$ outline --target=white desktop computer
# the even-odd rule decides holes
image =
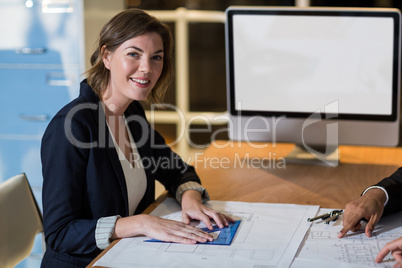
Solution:
[[[309,162],[337,165],[337,145],[397,146],[399,139],[399,110],[401,13],[396,9],[360,8],[286,8],[233,6],[226,9],[226,42],[228,111],[230,116],[229,125],[229,136],[231,140],[296,143],[297,149],[287,160],[292,161],[304,161],[307,150]]]

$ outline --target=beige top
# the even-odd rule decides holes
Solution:
[[[146,176],[144,168],[140,160],[141,159],[137,149],[133,138],[131,133],[127,127],[127,122],[124,116],[125,124],[130,141],[130,145],[132,150],[131,159],[127,159],[122,151],[118,145],[112,133],[109,128],[112,139],[121,164],[126,182],[127,190],[129,211],[129,215],[133,215],[138,205],[146,192],[147,184]],[[134,167],[133,164],[133,160],[134,162]]]

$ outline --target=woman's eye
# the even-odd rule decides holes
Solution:
[[[139,57],[139,54],[135,52],[131,52],[127,54],[131,57]]]
[[[151,58],[158,61],[164,60],[163,59],[163,57],[159,55],[156,55]]]

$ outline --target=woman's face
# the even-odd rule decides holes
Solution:
[[[123,43],[113,52],[105,51],[103,57],[103,61],[106,68],[110,70],[110,80],[107,91],[112,98],[125,102],[135,100],[145,100],[155,85],[161,74],[163,67],[163,58],[164,54],[162,38],[158,33],[150,32],[128,40]]]

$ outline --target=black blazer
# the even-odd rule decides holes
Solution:
[[[389,197],[389,200],[387,205],[384,209],[384,215],[400,211],[402,211],[402,168],[399,168],[397,171],[390,176],[377,183],[376,186],[380,186],[384,188],[385,188],[388,193]]]
[[[99,218],[116,215],[128,216],[128,201],[126,185],[123,171],[115,148],[105,121],[105,116],[98,97],[84,79],[81,83],[80,96],[60,110],[49,124],[42,139],[41,154],[43,177],[43,192],[42,196],[45,240],[47,248],[42,263],[42,267],[82,267],[90,263],[101,251],[96,245],[95,238],[96,225]],[[136,143],[147,176],[147,187],[146,192],[135,213],[140,213],[154,201],[155,179],[159,180],[174,196],[179,185],[189,181],[201,183],[192,166],[188,166],[166,145],[164,140],[150,125],[146,119],[144,111],[140,103],[134,101],[127,109],[125,113],[129,128]]]

